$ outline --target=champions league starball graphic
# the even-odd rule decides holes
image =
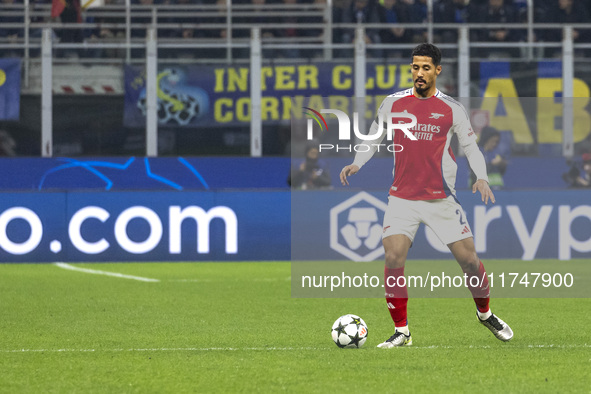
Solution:
[[[201,88],[187,84],[187,78],[185,73],[182,69],[176,68],[167,68],[158,74],[157,79],[157,113],[159,125],[177,125],[186,126],[198,119],[208,112],[209,108],[209,98],[206,92]],[[145,117],[146,114],[146,89],[144,88],[140,93],[137,106]]]

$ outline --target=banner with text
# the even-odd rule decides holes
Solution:
[[[248,125],[251,116],[250,83],[250,70],[248,66],[225,66],[191,65],[189,66],[172,66],[159,70],[157,79],[158,117],[160,125],[197,127],[207,125]],[[313,64],[263,66],[261,83],[262,97],[262,120],[266,122],[290,121],[291,98],[303,102],[305,97],[329,97],[332,101],[329,105],[338,106],[340,102],[354,95],[354,68],[352,64],[317,63]],[[379,106],[384,96],[412,86],[412,78],[409,64],[368,64],[366,72],[367,106]],[[146,104],[145,71],[142,67],[125,66],[125,107],[124,124],[130,127],[140,127],[145,124]]]
[[[251,192],[242,191],[219,193],[187,192],[156,192],[4,193],[0,201],[0,262],[104,261],[207,261],[288,260],[290,252],[289,192]]]
[[[529,63],[516,63],[494,61],[480,63],[475,69],[479,77],[479,97],[485,98],[483,106],[472,106],[471,111],[473,126],[478,129],[488,126],[493,127],[501,132],[502,140],[510,142],[514,153],[551,157],[562,156],[563,126],[563,104],[572,107],[574,148],[576,154],[588,152],[591,147],[591,75],[587,67],[576,67],[573,82],[573,98],[563,98],[562,62],[558,61],[544,61]],[[516,101],[516,97],[522,98],[522,105]],[[523,98],[537,98],[528,100]]]
[[[566,191],[531,191],[517,192],[495,191],[496,203],[484,205],[479,196],[469,191],[459,191],[457,196],[465,212],[458,212],[458,220],[467,220],[472,228],[476,251],[482,259],[506,258],[528,260],[547,258],[565,260],[573,258],[588,258],[591,252],[591,190],[570,190]],[[382,243],[382,221],[388,202],[386,192],[318,191],[292,191],[291,206],[292,260],[341,260],[366,261],[383,260],[384,254]],[[428,227],[421,225],[416,234],[408,259],[453,259],[451,252]]]

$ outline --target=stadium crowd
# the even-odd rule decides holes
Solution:
[[[376,44],[418,43],[426,41],[427,33],[424,24],[427,20],[427,0],[334,0],[330,11],[333,25],[332,43],[350,43],[355,35],[351,28],[343,28],[341,24],[383,24],[381,28],[369,26],[366,32],[366,43]],[[261,26],[264,40],[281,42],[303,40],[321,43],[324,32],[326,0],[232,0],[231,24]],[[204,5],[203,11],[193,7],[182,17],[177,10],[160,8],[157,18],[158,24],[177,24],[177,27],[159,27],[158,34],[160,40],[188,39],[213,42],[226,39],[229,30],[220,26],[227,24],[226,0],[132,0],[132,6],[136,7],[131,20],[132,24],[150,24],[152,20],[150,8],[170,5],[185,6]],[[91,8],[81,13],[80,0],[65,0],[66,5],[62,12],[47,12],[46,18],[35,16],[31,22],[60,21],[65,24],[82,22],[95,23],[97,27],[80,29],[70,28],[59,29],[56,33],[61,42],[111,42],[125,39],[125,28],[103,27],[109,23],[125,24],[123,9]],[[433,0],[433,22],[438,23],[527,23],[527,2],[523,0]],[[534,23],[591,23],[591,2],[580,0],[536,0],[534,6]],[[472,29],[470,39],[474,41],[499,43],[525,41],[528,33],[525,29]],[[0,42],[16,42],[23,37],[24,28],[2,26],[9,23],[22,23],[24,17],[14,12],[1,12],[0,17]],[[321,56],[322,50],[299,50],[290,46],[266,53],[271,56],[290,58],[311,58]],[[474,55],[490,57],[519,56],[517,48],[488,48]],[[457,42],[457,29],[435,29],[433,41],[437,43]],[[535,40],[542,42],[557,42],[561,40],[562,31],[535,29]],[[94,57],[118,57],[122,54],[117,49],[101,49],[85,54]],[[225,57],[226,51],[220,48],[207,48],[199,57],[217,58]],[[591,42],[591,30],[574,30],[574,42]],[[398,56],[396,49],[378,49],[371,49],[370,55],[374,57]],[[249,38],[249,28],[232,28],[232,39],[240,40]],[[51,0],[30,0],[31,8],[51,9]],[[132,28],[131,38],[140,40],[145,37],[145,28]],[[187,51],[164,50],[162,57],[182,56]],[[559,56],[560,48],[546,48],[545,57]],[[21,4],[24,0],[1,0],[0,7]],[[124,6],[125,0],[104,0],[105,5]],[[234,57],[248,57],[247,49],[235,49]],[[319,28],[298,28],[293,25],[317,23]],[[418,28],[401,28],[399,24],[420,24]],[[336,51],[336,56],[350,56],[350,51]],[[40,32],[32,31],[32,37],[40,36]],[[278,28],[277,24],[286,24],[285,28]],[[178,24],[193,25],[184,27]]]

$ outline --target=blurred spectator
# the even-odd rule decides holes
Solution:
[[[518,23],[515,10],[512,6],[504,4],[504,0],[488,0],[488,4],[475,10],[475,12],[470,14],[470,22],[475,23],[494,23],[499,24]],[[488,28],[484,29],[472,30],[472,41],[501,43],[506,42],[514,42],[519,41],[520,32],[514,29],[505,29],[501,28],[491,29]],[[520,53],[518,48],[483,48],[477,52],[479,57],[498,58],[516,57]]]
[[[427,0],[405,0],[409,4],[410,10],[410,19],[412,23],[420,24],[424,24],[428,23],[428,11]],[[413,29],[411,33],[413,42],[417,43],[428,42],[428,33],[426,29]]]
[[[551,6],[551,2],[557,1],[555,0],[537,0],[534,4],[533,14],[533,18],[534,23],[546,23],[548,17],[547,14]],[[534,29],[534,35],[536,41],[546,41],[546,29]],[[539,49],[543,52],[544,48]]]
[[[300,19],[301,23],[319,24],[321,26],[317,28],[312,28],[300,29],[299,31],[303,36],[308,37],[311,41],[320,43],[324,41],[325,29],[327,30],[327,22],[325,19],[325,8],[328,7],[326,0],[314,0],[313,3],[316,7],[311,7],[307,9],[308,15]],[[324,56],[324,49],[319,46],[316,48],[307,48],[301,50],[303,57],[308,58],[316,58]],[[337,8],[333,3],[332,10],[333,23],[338,23],[334,13]],[[333,43],[339,42],[338,38],[333,36]],[[323,8],[318,8],[319,5]]]
[[[518,21],[519,22],[523,23],[527,23],[527,0],[513,0],[513,4],[512,5],[515,11],[516,17]]]
[[[64,0],[62,1],[54,1],[52,4],[51,16],[55,19],[59,19],[63,25],[74,24],[78,24],[82,22],[80,0]],[[83,39],[83,32],[81,28],[69,27],[57,30],[56,34],[60,39],[60,43],[82,43]],[[79,51],[75,49],[66,49],[58,52],[58,56],[65,57],[80,57]]]
[[[175,8],[164,8],[162,13],[171,12],[177,13],[187,12],[187,15],[158,18],[159,23],[178,24],[182,25],[178,28],[162,29],[158,29],[158,37],[168,41],[176,42],[204,38],[211,34],[207,29],[199,30],[195,27],[187,25],[192,24],[207,24],[211,23],[211,17],[195,16],[194,14],[200,10],[193,8],[183,8],[186,6],[202,4],[202,1],[188,0],[176,0],[173,4],[177,7]],[[159,50],[159,56],[166,58],[173,58],[194,59],[202,57],[211,57],[209,52],[207,52],[209,48],[205,49],[199,48],[199,50],[183,48],[163,48]],[[172,0],[164,0],[162,4],[169,5]],[[211,10],[205,10],[205,12],[211,12]]]
[[[273,4],[268,0],[250,0],[253,7],[252,11],[257,16],[253,16],[248,19],[249,23],[262,27],[266,24],[273,23],[276,21],[276,17],[271,17],[264,14],[270,9],[266,6]],[[269,28],[261,28],[261,38],[270,38],[274,37],[276,33],[275,29]]]
[[[273,38],[275,35],[275,29],[268,28],[264,28],[264,24],[276,23],[277,17],[271,17],[265,14],[269,11],[268,2],[267,0],[250,0],[249,4],[253,7],[241,10],[240,12],[247,12],[249,16],[238,16],[232,18],[232,24],[250,24],[254,27],[259,27],[262,40]],[[232,33],[234,38],[245,40],[249,40],[251,36],[251,31],[250,27],[245,29],[233,29]],[[236,57],[246,58],[250,56],[250,52],[248,48],[238,48],[233,51]],[[263,53],[262,55],[264,59],[270,59],[274,58],[275,49],[263,49]]]
[[[331,179],[327,164],[323,161],[319,159],[318,141],[308,141],[306,149],[306,158],[300,163],[295,165],[291,170],[287,181],[290,186],[295,189],[301,189],[306,190],[310,189],[327,188],[331,187]]]
[[[98,24],[100,20],[100,18],[96,16],[96,14],[102,12],[102,7],[93,7],[86,10],[82,13],[84,23],[88,23],[97,24],[96,26],[83,29],[83,34],[84,42],[94,44],[99,42],[101,28]],[[94,57],[103,57],[103,48],[92,48],[87,51],[87,56]]]
[[[109,9],[109,6],[121,5],[125,4],[120,0],[104,0],[105,7],[90,8],[86,12],[86,21],[90,23],[96,23],[97,27],[89,30],[86,34],[86,38],[91,41],[105,43],[111,43],[124,42],[125,36],[125,29],[121,28],[105,27],[104,24],[125,24],[124,8],[116,9]],[[125,49],[121,48],[102,48],[97,50],[96,56],[100,57],[115,58],[121,58],[125,57]],[[97,17],[93,14],[99,14]]]
[[[307,1],[301,0],[281,0],[281,4],[288,6],[284,11],[285,16],[279,18],[275,23],[279,23],[292,26],[274,29],[274,37],[285,39],[309,38],[313,42],[318,43],[322,42],[324,35],[323,25],[325,24],[324,11],[324,7],[326,7],[326,0],[313,0],[314,7],[310,6]],[[323,49],[310,49],[312,48],[301,49],[287,45],[282,49],[277,51],[276,55],[280,57],[291,58],[310,58],[323,56]],[[297,28],[296,24],[316,24],[321,25],[317,28]],[[299,8],[292,7],[299,4]],[[289,40],[282,40],[286,44]],[[306,15],[301,15],[303,11]],[[302,43],[302,40],[297,41]],[[298,13],[298,15],[293,14]]]
[[[51,22],[51,15],[47,14],[45,6],[52,4],[52,0],[29,0],[29,7],[31,15],[30,20],[31,23],[47,23]],[[38,39],[40,42],[42,35],[42,28],[30,28],[29,34],[31,39]],[[30,57],[36,57],[40,56],[41,50],[40,48],[33,48],[35,47],[29,49],[29,53]],[[53,29],[51,34],[53,43],[57,41],[56,29]],[[21,4],[23,0],[17,0],[17,3]]]
[[[442,0],[435,4],[434,5],[434,23],[467,23],[469,18],[470,0]],[[457,43],[458,39],[458,29],[436,29],[434,32],[434,41],[449,43]]]
[[[376,24],[381,23],[379,9],[375,0],[353,0],[350,5],[344,10],[342,22],[352,24]],[[366,44],[379,44],[381,41],[379,29],[371,28],[365,29],[365,40]],[[343,43],[353,43],[355,38],[355,30],[348,29],[343,32]],[[368,57],[381,57],[382,51],[378,49],[371,49],[367,51]],[[344,54],[344,57],[352,58],[352,54],[350,50]]]
[[[381,30],[381,39],[382,43],[387,44],[408,43],[411,38],[411,32],[404,28],[395,26],[398,24],[410,23],[410,11],[408,5],[401,0],[383,0],[383,9],[379,12],[383,16],[382,23],[387,23],[393,26]],[[392,49],[385,50],[385,56],[390,57],[403,57],[403,51],[397,51],[393,45]]]
[[[275,37],[286,38],[292,38],[301,37],[305,35],[303,31],[293,25],[304,22],[303,17],[292,15],[289,9],[285,11],[285,16],[279,18],[278,22],[284,24],[292,26],[281,29],[275,29],[273,34]],[[301,50],[287,45],[282,49],[277,51],[277,55],[280,57],[293,58],[299,58],[301,55]],[[282,0],[282,4],[289,6],[295,5],[299,2],[296,0]]]
[[[584,153],[582,156],[583,166],[582,164],[583,169],[582,173],[576,163],[572,163],[570,168],[568,172],[563,174],[563,180],[567,183],[569,187],[591,187],[591,153]]]
[[[16,156],[16,152],[15,150],[16,146],[16,142],[8,132],[0,129],[0,156],[11,157]]]
[[[24,10],[21,2],[17,2],[16,0],[1,0],[0,5],[0,44],[18,44],[19,40],[24,36],[24,32],[22,28],[14,27],[4,27],[3,24],[11,24],[18,23],[22,24],[24,21]],[[23,56],[23,51],[18,48],[0,49],[0,56],[5,57],[19,57]],[[21,8],[12,7],[10,6],[20,4]]]
[[[263,41],[270,38],[274,38],[276,34],[276,29],[270,28],[263,28],[263,25],[276,22],[276,17],[269,17],[264,14],[270,9],[266,6],[272,3],[268,0],[251,0],[253,6],[254,6],[253,10],[256,16],[249,18],[249,23],[261,27],[261,37]],[[276,49],[263,49],[262,53],[263,59],[272,59],[276,57]]]
[[[209,24],[226,25],[228,16],[227,9],[227,4],[226,0],[216,0],[214,4],[216,5],[216,9],[207,12],[217,13],[215,16],[203,17],[197,23]],[[219,27],[215,28],[198,28],[196,31],[196,37],[200,39],[211,40],[217,40],[218,43],[221,40],[226,40],[228,32],[226,27]],[[204,48],[198,50],[204,58],[208,58],[221,59],[226,57],[226,49],[220,42],[220,46],[215,48]]]
[[[333,14],[332,16],[334,24],[338,24],[343,23],[343,18],[345,11],[349,5],[348,0],[333,0],[332,6],[332,10]],[[346,29],[340,28],[333,28],[333,43],[343,43],[343,35]]]
[[[145,43],[146,37],[147,29],[152,23],[152,9],[154,4],[154,0],[132,0],[132,7],[135,11],[132,13],[131,22],[133,24],[141,24],[145,25],[144,27],[131,29],[131,35],[132,41],[135,41]],[[144,48],[131,48],[131,54],[132,58],[145,58],[146,54]],[[135,16],[139,14],[141,16]]]
[[[559,23],[563,24],[572,23],[584,23],[588,24],[590,22],[589,15],[581,0],[556,0],[548,6],[544,22],[549,23]],[[560,42],[562,39],[563,30],[553,29],[547,29],[543,37],[546,42]],[[591,35],[587,29],[580,29],[582,30],[573,29],[573,39],[575,43],[588,42]],[[562,53],[562,48],[547,48],[545,52],[545,57],[560,57]]]
[[[176,38],[187,39],[196,37],[198,34],[194,28],[183,26],[179,28],[168,30],[162,29],[159,33],[159,37]],[[190,15],[178,17],[178,16],[167,18],[163,21],[164,23],[183,24],[190,24],[199,23],[205,21]],[[175,4],[178,8],[173,12],[180,12],[184,11],[182,7],[186,5],[190,5],[195,4],[195,1],[187,0],[176,0]],[[194,8],[189,10],[191,13],[195,12]],[[200,4],[199,0],[196,4]]]
[[[132,14],[131,23],[134,24],[144,24],[148,25],[152,24],[152,8],[154,4],[154,0],[135,0],[131,2],[134,9],[134,13]],[[135,38],[146,39],[146,27],[141,28],[131,28],[131,37]],[[139,14],[142,16],[135,16]]]
[[[505,158],[501,155],[497,149],[501,140],[501,135],[499,131],[493,127],[487,126],[482,129],[478,143],[480,149],[484,156],[487,168],[487,172],[489,179],[489,186],[493,189],[501,189],[504,185],[503,177],[504,175],[508,164]],[[475,182],[476,178],[472,172],[471,177],[472,186]]]

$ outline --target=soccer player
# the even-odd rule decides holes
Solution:
[[[437,89],[436,80],[442,70],[440,49],[431,44],[425,43],[417,46],[412,53],[412,75],[414,84],[413,88],[390,95],[381,104],[376,120],[372,124],[369,134],[374,135],[379,132],[378,122],[383,122],[382,132],[373,141],[366,141],[369,150],[357,153],[353,163],[344,167],[339,175],[342,185],[349,185],[347,177],[356,174],[373,155],[387,132],[387,118],[391,117],[392,124],[408,122],[408,118],[395,120],[392,114],[407,112],[415,116],[418,123],[409,130],[417,139],[413,140],[397,128],[393,135],[393,144],[403,145],[403,150],[394,154],[394,180],[389,192],[388,205],[384,216],[382,241],[385,251],[385,284],[387,305],[395,326],[395,333],[377,347],[386,348],[412,345],[412,340],[407,319],[407,308],[408,294],[405,280],[398,281],[398,277],[403,277],[406,258],[420,223],[424,223],[431,228],[443,243],[447,245],[465,273],[466,281],[476,304],[478,320],[502,341],[508,341],[514,336],[511,328],[503,321],[492,313],[489,307],[489,284],[485,269],[475,250],[472,233],[462,208],[455,196],[455,183],[457,167],[450,143],[453,133],[457,135],[471,168],[478,177],[472,188],[473,193],[480,192],[483,203],[495,202],[495,197],[488,184],[485,160],[478,147],[467,113],[462,105]],[[395,286],[401,282],[406,286]]]

